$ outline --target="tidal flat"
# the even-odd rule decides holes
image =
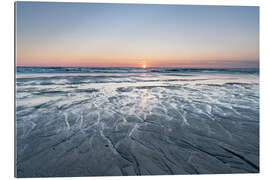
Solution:
[[[16,83],[16,177],[102,176],[143,175],[192,174],[259,173],[259,73],[255,71],[227,70],[204,70],[146,69],[92,69],[88,71],[81,69],[58,70],[45,68],[45,70],[35,69],[33,71],[22,69],[17,70]]]

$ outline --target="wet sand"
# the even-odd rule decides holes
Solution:
[[[129,73],[124,74],[114,73],[94,74],[17,74],[16,83],[17,95],[16,93],[17,173],[18,177],[82,176],[149,175],[180,174],[239,173],[259,173],[259,74],[237,73]]]

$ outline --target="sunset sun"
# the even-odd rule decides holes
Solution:
[[[145,64],[143,64],[142,67],[144,69],[146,69],[147,65]]]

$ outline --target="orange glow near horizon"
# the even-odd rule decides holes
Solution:
[[[46,57],[41,58],[35,57],[36,58],[31,57],[27,58],[27,60],[23,58],[17,53],[16,64],[18,66],[41,66],[48,67],[46,66],[67,67],[135,67],[144,69],[154,67],[169,67],[192,68],[214,68],[221,67],[219,68],[234,67],[246,67],[250,68],[256,66],[256,68],[259,61],[250,59],[244,58],[246,59],[234,58],[230,57],[221,59],[217,58],[182,58],[176,59],[158,58],[152,57],[147,59],[147,63],[139,58],[132,57],[116,58],[117,57],[111,58],[82,58],[61,56],[57,57]]]
[[[148,53],[132,52],[132,49],[126,48],[122,53],[120,52],[109,53],[101,52],[90,53],[88,52],[74,50],[66,51],[55,49],[54,50],[50,49],[43,50],[39,48],[32,52],[32,50],[26,46],[22,47],[21,46],[17,48],[16,55],[16,66],[42,66],[85,67],[136,67],[145,69],[151,67],[196,67],[200,68],[207,67],[251,67],[251,65],[258,62],[258,58],[256,57],[256,53],[251,52],[246,54],[242,53],[235,53],[227,55],[224,53],[217,54],[216,52],[201,53],[197,54],[190,52],[180,54],[174,53],[171,55],[168,53],[163,52],[155,53]],[[244,63],[245,60],[247,64]]]

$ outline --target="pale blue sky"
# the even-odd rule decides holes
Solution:
[[[16,2],[17,30],[17,64],[21,65],[94,66],[110,66],[114,64],[121,66],[136,66],[142,63],[146,63],[150,66],[180,66],[184,64],[192,66],[207,63],[218,66],[228,62],[233,66],[247,67],[252,66],[258,66],[259,56],[259,7],[199,6],[175,5],[118,4],[69,3]]]

